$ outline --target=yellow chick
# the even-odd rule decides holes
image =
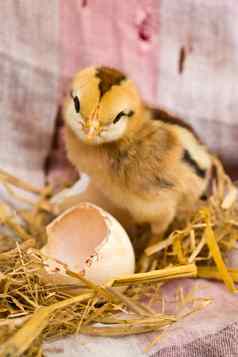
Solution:
[[[127,210],[137,223],[150,223],[154,242],[164,233],[176,215],[191,211],[207,187],[211,171],[211,158],[206,148],[188,124],[162,110],[149,107],[142,100],[134,83],[118,70],[101,66],[84,69],[75,75],[71,85],[71,91],[64,104],[63,114],[66,126],[66,146],[69,159],[79,171],[87,173],[101,192],[118,207]]]

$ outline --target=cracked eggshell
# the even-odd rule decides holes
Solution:
[[[42,249],[43,254],[67,264],[70,270],[77,272],[83,272],[86,277],[98,283],[104,283],[120,275],[134,273],[135,267],[135,259],[133,247],[127,234],[118,221],[111,215],[97,206],[90,203],[82,203],[67,210],[47,226],[48,243]]]

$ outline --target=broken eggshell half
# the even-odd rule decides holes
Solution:
[[[55,259],[67,265],[70,270],[79,273],[84,273],[87,278],[95,282],[103,284],[120,275],[134,273],[135,267],[135,259],[133,247],[127,234],[118,221],[111,215],[99,207],[90,203],[83,202],[67,210],[50,223],[47,227],[48,242],[42,249],[43,254],[48,257]]]

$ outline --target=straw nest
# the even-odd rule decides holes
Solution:
[[[189,219],[174,223],[170,231],[160,243],[146,249],[146,254],[152,256],[151,271],[120,277],[101,286],[87,280],[83,275],[70,271],[67,266],[58,262],[66,274],[74,278],[74,283],[60,282],[46,273],[45,260],[39,248],[43,246],[46,240],[45,226],[58,215],[57,205],[51,203],[52,192],[50,188],[39,189],[0,170],[0,183],[11,196],[11,202],[14,200],[26,203],[28,208],[16,209],[9,203],[0,201],[0,223],[2,227],[0,239],[0,356],[43,356],[42,342],[54,338],[76,333],[104,336],[120,336],[155,331],[159,334],[176,321],[184,317],[181,309],[177,309],[175,314],[167,314],[161,290],[168,280],[186,277],[214,279],[223,281],[230,291],[236,291],[235,284],[238,280],[238,269],[229,268],[225,263],[225,257],[228,251],[235,248],[238,237],[238,204],[236,200],[237,189],[224,172],[221,163],[214,158],[216,174],[212,183],[212,193],[208,199],[199,203],[196,213]],[[186,315],[207,305],[209,299],[202,299],[198,306],[191,293],[185,297],[181,288],[176,300],[180,306],[189,305]],[[24,198],[19,194],[20,190],[30,193],[35,199]],[[115,287],[122,286],[128,287],[123,293]],[[151,346],[158,341],[158,336],[151,341]],[[158,301],[162,307],[158,310]]]

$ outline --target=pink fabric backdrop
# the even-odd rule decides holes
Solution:
[[[137,83],[145,100],[156,105],[161,105],[185,117],[197,130],[210,147],[220,153],[233,164],[237,166],[238,134],[238,82],[237,78],[238,58],[238,0],[183,0],[177,1],[155,0],[69,0],[45,0],[30,2],[19,0],[7,0],[0,3],[0,166],[19,176],[37,184],[43,184],[45,160],[49,155],[59,102],[69,78],[75,71],[88,65],[101,64],[115,66],[125,70]],[[214,303],[205,310],[174,325],[166,337],[154,350],[161,357],[189,355],[200,356],[237,355],[237,321],[238,303],[237,296],[229,294],[222,285],[204,281],[206,288],[203,294],[214,297]],[[104,357],[145,356],[144,348],[151,335],[114,339],[81,337],[73,337],[56,343],[65,348],[62,354],[51,352],[49,356],[100,356]],[[67,171],[67,165],[62,153],[62,127],[59,128],[54,145],[51,163],[48,167],[54,180],[71,176],[72,171]],[[183,284],[194,284],[190,281]]]
[[[63,83],[78,69],[98,63],[118,67],[125,71],[138,85],[144,99],[150,103],[163,106],[187,119],[195,128],[209,146],[216,151],[231,164],[237,163],[238,135],[238,82],[236,76],[238,65],[238,46],[237,25],[235,19],[238,15],[238,8],[236,0],[216,1],[198,0],[194,2],[190,0],[173,1],[153,0],[133,0],[127,1],[113,0],[71,0],[70,2],[61,1],[61,42],[63,54],[62,65]],[[183,69],[178,68],[181,61],[181,50],[184,54]]]

